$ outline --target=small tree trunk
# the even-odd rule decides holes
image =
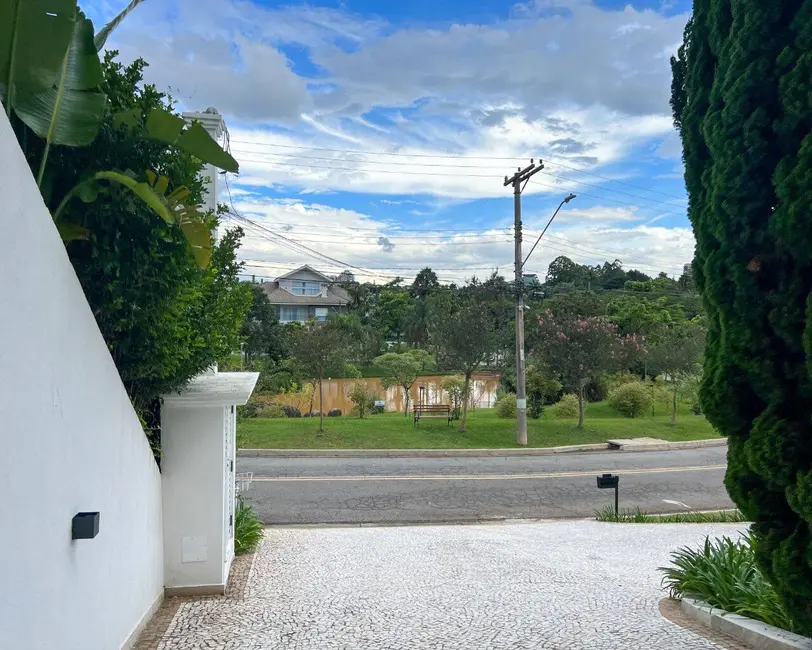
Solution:
[[[584,387],[582,382],[579,385],[578,397],[579,403],[579,411],[578,428],[580,429],[584,428],[584,414],[585,410],[584,405]]]
[[[410,397],[409,390],[404,384],[403,388],[404,388],[405,400],[405,404],[404,417],[408,417],[409,408],[410,402]]]
[[[319,377],[319,398],[320,410],[319,408],[320,416],[320,421],[319,432],[323,432],[323,420],[324,416],[323,399],[323,384],[322,379],[323,378]]]
[[[464,397],[462,405],[462,415],[460,428],[460,432],[466,432],[467,417],[468,403],[468,399]],[[470,384],[470,373],[466,372],[465,376],[464,391],[464,395],[468,396],[468,392]]]
[[[676,424],[677,413],[678,401],[678,388],[675,382],[672,398],[672,405],[671,420],[670,425],[675,426]]]

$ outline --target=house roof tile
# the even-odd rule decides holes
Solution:
[[[266,282],[261,285],[267,296],[271,304],[280,305],[289,305],[338,306],[346,305],[349,301],[350,297],[346,290],[337,286],[328,286],[327,296],[300,296],[294,295],[279,287],[278,282]]]

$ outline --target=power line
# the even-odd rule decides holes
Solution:
[[[285,162],[284,167],[292,167],[349,172],[378,173],[402,175],[419,176],[453,177],[501,179],[501,177],[491,174],[472,174],[468,173],[452,174],[437,172],[423,172],[379,169],[372,169],[357,167],[341,167]],[[599,201],[607,201],[621,205],[647,210],[652,210],[662,215],[684,216],[673,212],[666,212],[658,208],[650,206],[642,206],[625,201],[620,201],[607,197],[590,194],[577,190],[579,195],[593,198]],[[563,190],[560,186],[535,181],[529,183],[559,191]],[[274,161],[247,159],[243,158],[242,161],[253,162],[274,165]],[[578,182],[571,179],[563,179],[567,182]],[[286,171],[282,169],[278,171]]]
[[[586,196],[601,201],[607,201],[621,205],[635,207],[641,209],[646,209],[656,211],[663,215],[683,216],[676,213],[667,212],[648,206],[640,206],[627,202],[615,200],[610,198],[587,193],[576,189],[579,196]],[[530,183],[540,186],[555,189],[561,191],[565,191],[561,187],[554,185],[531,180]]]
[[[363,164],[390,165],[412,167],[418,167],[447,168],[448,164],[432,163],[418,163],[364,160],[357,161],[324,157],[301,156],[297,155],[295,160],[311,160],[350,164],[359,163]],[[665,205],[671,208],[682,208],[683,206],[615,189],[563,176],[547,173],[549,176],[571,182],[631,197],[643,201]],[[456,164],[454,168],[478,169],[483,170],[496,167],[476,165],[462,165]],[[269,152],[247,152],[251,153],[258,153],[263,156],[275,156],[285,158],[292,158],[289,154]],[[247,159],[251,162],[263,162],[252,159]],[[266,161],[273,164],[273,161]]]
[[[384,173],[404,175],[432,176],[455,177],[464,176],[464,177],[487,178],[494,179],[500,176],[493,174],[451,174],[436,172],[412,172],[397,170],[367,169],[313,165],[284,162],[285,166],[305,167],[312,169],[320,169],[342,171],[374,173]],[[273,161],[249,159],[241,158],[242,161],[273,164]],[[364,161],[368,163],[373,161]]]
[[[429,268],[433,271],[457,271],[480,270],[492,270],[504,265],[506,267],[510,265],[506,263],[502,265],[498,264],[494,264],[482,266],[437,267],[430,264],[421,264],[413,267],[397,266],[375,267],[367,267],[371,270],[390,271],[402,270],[407,271],[419,271],[425,268]],[[267,262],[260,260],[242,260],[248,265],[263,265],[276,266],[275,262]],[[285,263],[286,264],[296,266],[295,262]]]
[[[353,236],[339,228],[325,228],[317,231],[307,230],[286,230],[285,232],[291,236],[306,235],[310,236],[317,235],[330,236],[330,240],[298,240],[328,243],[342,241],[355,242],[366,239],[381,237],[394,241],[409,240],[420,240],[416,243],[424,241],[440,240],[457,241],[461,238],[482,238],[483,234],[473,232],[443,235],[439,234],[421,235],[395,235],[382,230],[370,235]],[[509,232],[499,232],[498,228],[491,231],[482,231],[482,233],[490,232],[490,236],[509,236]],[[335,236],[331,235],[325,231],[333,230],[338,234]],[[279,227],[279,223],[269,223],[270,226]]]
[[[360,150],[337,149],[299,145],[288,145],[273,143],[265,143],[242,140],[234,140],[231,142],[267,147],[341,153],[382,156],[393,156],[438,159],[459,159],[480,160],[513,161],[526,160],[529,156],[504,157],[490,156],[476,156],[453,154],[414,154],[399,152],[379,152]],[[558,158],[553,158],[547,155],[541,155],[545,162],[560,167],[602,179],[607,181],[632,187],[644,191],[682,200],[684,197],[652,189],[596,173],[580,167],[560,162]]]
[[[373,273],[367,273],[366,270],[326,255],[316,250],[299,243],[275,232],[237,213],[234,207],[230,188],[227,177],[225,177],[225,184],[228,192],[232,210],[230,214],[239,220],[250,224],[274,237],[276,242],[280,239],[291,245],[289,247],[299,248],[299,252],[303,251],[311,256],[332,262],[363,272],[368,275],[376,275]]]
[[[462,241],[458,239],[435,237],[426,241],[404,242],[398,238],[382,235],[381,237],[389,241],[394,240],[396,246],[407,247],[430,247],[442,245],[456,246],[479,245],[502,243],[512,241],[509,239],[484,238],[473,235],[465,237],[477,237],[472,241],[468,239]],[[299,238],[295,240],[297,244],[309,243],[316,244],[335,244],[340,243],[361,246],[384,246],[386,242],[381,243],[374,241],[363,241],[356,238],[347,238],[331,237],[328,239]],[[241,216],[234,216],[237,220],[246,218]],[[295,235],[305,233],[289,233]],[[322,233],[314,233],[317,235]]]

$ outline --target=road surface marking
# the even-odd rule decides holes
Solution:
[[[254,475],[253,482],[284,482],[307,481],[311,482],[326,481],[437,481],[460,480],[526,480],[594,476],[608,471],[617,474],[647,474],[704,471],[725,469],[726,465],[716,465],[654,468],[643,468],[577,471],[553,473],[505,474],[473,474],[461,475],[457,474],[413,475],[373,475],[351,476],[293,476],[279,477]]]

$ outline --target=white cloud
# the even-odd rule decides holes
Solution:
[[[328,110],[338,110],[350,103],[366,106],[406,106],[418,99],[437,96],[459,102],[506,101],[525,107],[528,112],[571,104],[582,106],[598,105],[628,114],[667,113],[670,82],[668,60],[659,56],[665,46],[679,42],[687,16],[665,17],[653,11],[636,9],[608,10],[580,0],[561,0],[527,8],[517,17],[494,25],[454,24],[444,29],[401,29],[371,40],[349,53],[329,43],[314,49],[314,60],[329,72],[341,90],[320,96],[317,104]]]

